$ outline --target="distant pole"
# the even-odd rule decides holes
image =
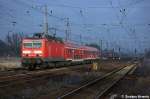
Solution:
[[[65,33],[65,41],[68,41],[68,32],[66,28]]]
[[[101,50],[101,42],[100,38],[98,42],[99,46],[99,50]]]
[[[100,49],[103,50],[103,44],[102,46],[103,41],[102,40],[98,41],[100,42]]]
[[[48,34],[48,14],[47,9],[47,5],[45,5],[45,10],[44,14],[45,14],[44,20],[45,28],[45,34]]]
[[[121,48],[119,47],[119,57],[121,57],[121,53],[120,52],[121,52]]]
[[[144,51],[144,58],[146,58],[147,54],[146,56],[147,52],[147,48],[145,48]]]
[[[56,28],[54,28],[53,38],[54,37],[56,36]]]
[[[99,45],[100,43],[99,47],[100,46],[99,50],[100,48],[100,53],[101,57],[103,53],[102,44],[102,40],[99,40]]]
[[[136,58],[137,50],[137,49],[135,47],[134,54],[135,52],[135,56]]]
[[[82,45],[82,35],[80,33],[80,42]]]
[[[114,49],[113,47],[112,54],[113,59],[114,57]]]
[[[106,45],[107,51],[109,46],[108,47],[108,42],[107,40]]]
[[[65,32],[66,34],[66,40],[67,42],[70,38],[71,32],[70,27],[69,18],[67,18],[66,28],[67,26],[67,28]]]

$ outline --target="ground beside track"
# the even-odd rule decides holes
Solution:
[[[66,88],[75,87],[76,87],[84,83],[85,81],[90,80],[98,76],[103,75],[108,72],[112,71],[112,70],[124,65],[128,64],[127,62],[111,61],[102,61],[104,62],[100,62],[100,70],[96,71],[94,71],[88,68],[92,65],[87,66],[87,65],[82,68],[77,70],[75,69],[70,69],[69,72],[60,73],[62,74],[52,73],[53,77],[45,77],[47,78],[37,80],[33,82],[23,84],[19,84],[16,86],[11,86],[11,87],[0,90],[0,98],[5,99],[22,99],[26,98],[31,99],[36,99],[40,97],[40,98],[44,97],[45,98],[52,99],[50,98],[49,97],[49,93],[54,94],[55,96],[55,92],[61,91],[62,93]]]
[[[132,74],[127,75],[127,76],[116,84],[109,92],[109,94],[108,94],[103,98],[105,99],[132,99],[130,98],[128,97],[135,97],[135,98],[131,98],[133,99],[150,99],[150,59],[143,59],[145,60],[141,62]],[[140,98],[137,98],[138,97]],[[142,97],[144,98],[141,98]]]
[[[21,59],[20,58],[12,57],[4,57],[6,58],[2,57],[4,58],[0,57],[0,71],[8,70],[17,68],[21,68]]]

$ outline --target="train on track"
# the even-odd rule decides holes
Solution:
[[[35,34],[30,34],[30,35],[24,38],[23,38],[21,46],[22,66],[25,68],[31,69],[35,69],[36,67],[45,68],[50,67],[51,64],[55,64],[60,63],[64,64],[81,63],[86,63],[91,62],[99,58],[100,52],[97,48],[92,47],[83,45],[76,44],[68,41],[63,41],[62,39],[43,33],[33,33]]]

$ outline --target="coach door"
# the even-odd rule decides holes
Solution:
[[[75,55],[75,49],[72,49],[72,58],[74,61]]]
[[[65,58],[65,48],[63,44],[62,43],[60,50],[61,48],[61,57],[64,58]]]

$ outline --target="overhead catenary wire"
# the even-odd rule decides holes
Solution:
[[[121,21],[119,21],[121,27],[130,35],[131,33],[134,37],[135,42],[136,44],[136,38],[137,40],[135,32],[135,28],[132,27],[132,29],[130,25],[130,27],[127,25],[125,26],[123,21],[125,21],[125,19],[127,16],[125,8],[120,9],[122,10],[119,9],[122,16],[121,19],[119,17],[117,13],[116,15],[117,19]],[[110,3],[113,8],[112,1],[110,0],[110,1]],[[119,5],[120,7],[120,3],[119,1]],[[115,9],[114,7],[113,9]],[[134,27],[135,27],[135,26],[134,25]]]
[[[87,23],[87,21],[85,26],[84,25],[84,23],[82,24],[78,24],[77,22],[77,24],[73,22],[71,23],[70,21],[70,24],[72,27],[77,26],[79,27],[83,25],[85,28],[86,27],[87,28],[86,31],[87,33],[90,32],[92,32],[94,31],[91,29],[98,28],[97,29],[100,27],[102,27],[103,29],[103,27],[107,30],[108,27],[111,31],[110,27],[111,29],[110,25],[111,27],[111,24],[104,24],[106,25],[102,24],[91,24],[89,25],[94,26],[90,28],[90,30],[91,30],[92,30],[92,31],[90,31],[89,31],[89,29],[88,28],[91,27],[87,25],[90,23]],[[51,14],[51,11],[49,14],[53,19],[54,17],[53,17],[54,15],[57,20],[58,19],[60,21],[66,21],[66,19],[59,17],[58,17],[53,14],[53,10]],[[125,28],[128,32],[126,33],[130,32],[128,33],[132,33],[134,29],[132,30],[129,29],[128,27],[130,27],[130,26],[127,27],[127,26],[128,24],[123,23],[123,25],[122,29],[123,28]],[[79,13],[81,16],[85,16],[85,15],[84,12],[85,14],[84,10],[80,10],[85,8],[78,8]],[[35,8],[38,12],[38,9],[41,14],[41,8],[39,7],[33,6],[33,10]],[[121,7],[117,6],[119,7],[113,7],[116,9],[120,9],[124,7]],[[116,26],[121,27],[122,25],[122,24],[119,24],[119,23],[115,26],[118,27]],[[142,23],[141,25],[137,25],[143,27]],[[117,14],[119,14],[119,10],[116,11],[118,11]],[[119,15],[119,20],[121,20],[120,17]],[[72,7],[70,6],[65,6],[68,7]],[[131,29],[133,27],[132,25]],[[31,7],[30,4],[29,6]],[[98,7],[101,8],[103,7]],[[122,17],[123,19],[123,14]],[[133,24],[136,25],[138,24]],[[23,2],[22,0],[21,2]],[[62,7],[61,5],[60,7]],[[112,8],[111,6],[110,8]],[[146,24],[145,26],[147,26]],[[94,6],[93,7],[94,9]],[[95,7],[96,9],[96,6]]]

